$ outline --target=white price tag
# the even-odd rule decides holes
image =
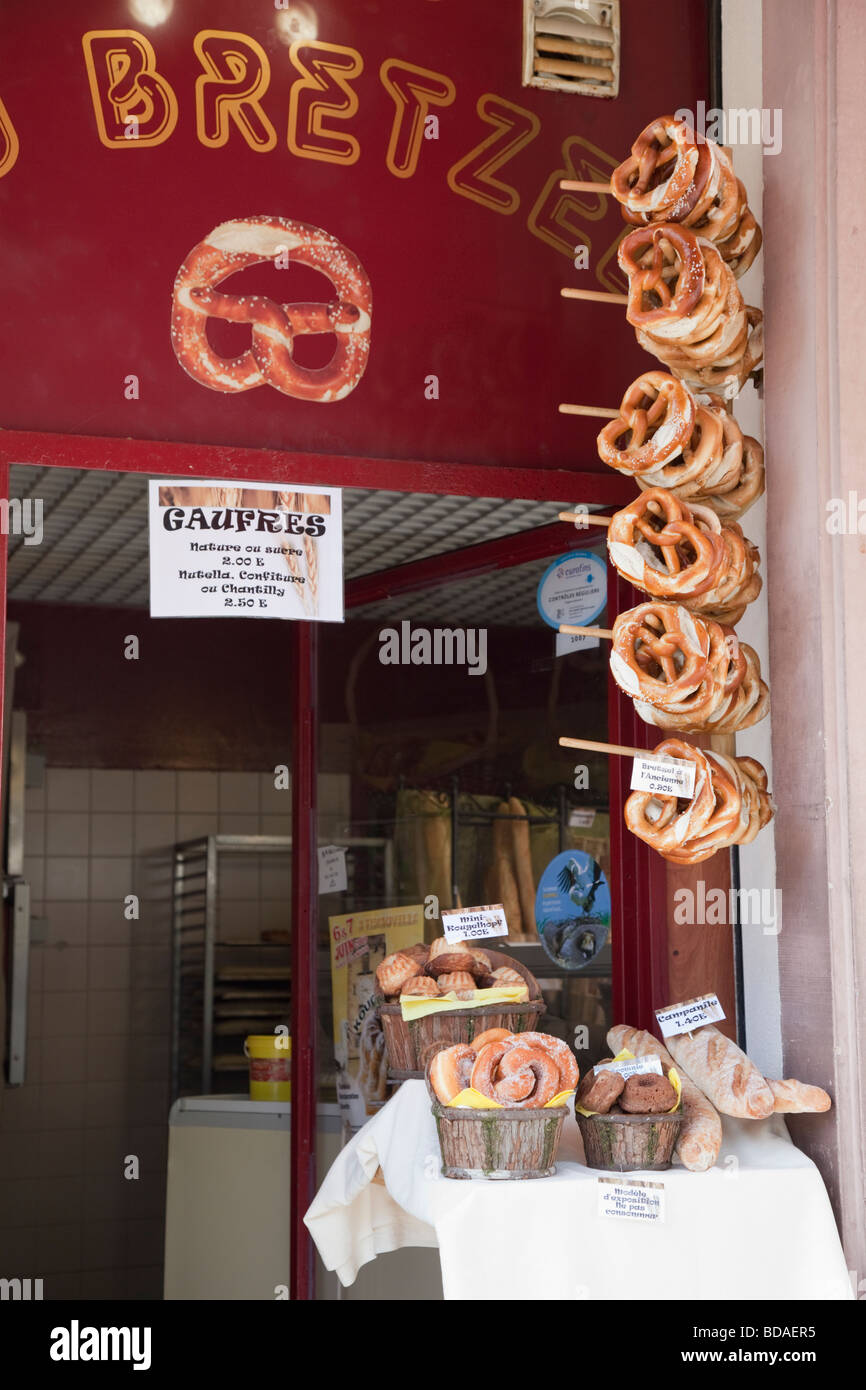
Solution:
[[[347,884],[346,851],[345,847],[331,845],[319,847],[318,852],[318,890],[320,895],[330,893],[346,891]]]
[[[594,824],[596,813],[594,809],[590,808],[579,808],[569,811],[568,822],[569,827],[580,828],[591,828]]]
[[[593,1069],[596,1074],[603,1071],[610,1071],[615,1072],[627,1079],[631,1075],[650,1074],[663,1075],[661,1059],[654,1055],[650,1055],[633,1059],[596,1065]]]
[[[441,917],[444,933],[448,943],[508,935],[508,927],[503,906],[499,904],[462,909],[442,910]]]
[[[598,1216],[603,1217],[636,1220],[643,1222],[664,1221],[665,1195],[663,1183],[620,1177],[614,1178],[598,1177]]]
[[[718,1022],[726,1018],[716,994],[710,993],[698,998],[655,1011],[661,1032],[665,1038],[689,1032],[705,1024]]]
[[[555,656],[558,657],[569,654],[576,650],[585,650],[599,647],[600,639],[591,635],[581,634],[570,634],[556,633]]]
[[[630,786],[632,790],[644,791],[660,795],[675,796],[687,799],[694,797],[696,765],[688,760],[658,758],[650,756],[641,756],[634,759]]]

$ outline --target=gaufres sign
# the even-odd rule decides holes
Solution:
[[[622,87],[630,101],[607,101],[522,87],[520,9],[490,0],[411,0],[373,7],[337,0],[325,5],[207,0],[86,0],[53,9],[49,25],[37,5],[6,5],[0,14],[0,179],[6,332],[0,345],[0,422],[6,429],[243,445],[313,453],[548,467],[574,466],[577,426],[555,411],[582,384],[585,399],[609,403],[646,360],[611,306],[567,305],[558,292],[569,281],[617,289],[616,247],[624,222],[609,198],[561,190],[561,178],[606,179],[650,116],[705,96],[705,73],[693,70],[703,47],[704,6],[692,0],[667,0],[663,38],[623,47]],[[591,359],[592,381],[575,382],[575,365]],[[580,466],[601,468],[588,448]]]

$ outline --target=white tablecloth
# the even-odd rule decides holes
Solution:
[[[723,1144],[717,1167],[700,1175],[675,1167],[665,1172],[621,1175],[664,1183],[664,1219],[647,1223],[598,1215],[599,1172],[585,1167],[579,1130],[571,1112],[566,1120],[554,1177],[527,1181],[451,1180],[442,1178],[440,1153],[427,1090],[423,1081],[408,1081],[340,1153],[304,1219],[327,1268],[336,1270],[344,1286],[352,1283],[364,1262],[402,1246],[439,1246],[445,1299],[605,1299],[846,1300],[854,1296],[824,1183],[811,1160],[793,1145],[780,1115],[758,1123],[725,1118]]]

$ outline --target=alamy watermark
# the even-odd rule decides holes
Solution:
[[[398,628],[384,628],[379,633],[379,660],[381,664],[422,665],[464,665],[471,677],[485,675],[487,668],[487,630],[482,628],[413,628],[410,621],[404,619]]]
[[[0,499],[0,532],[5,535],[22,535],[24,545],[40,545],[43,538],[43,514],[44,510],[43,499],[19,498],[5,499]]]
[[[762,145],[765,155],[776,155],[782,151],[782,110],[778,108],[723,108],[708,107],[704,101],[698,101],[694,112],[686,108],[679,108],[675,113],[675,119],[684,121],[694,132],[700,142],[713,141],[724,146],[747,145]]]
[[[781,928],[782,889],[735,889],[707,888],[705,881],[699,880],[695,889],[682,888],[675,891],[673,919],[677,925],[730,925],[738,921],[742,926],[761,926],[764,935],[779,935]]]

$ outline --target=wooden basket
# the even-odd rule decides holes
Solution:
[[[514,1033],[534,1030],[546,1007],[535,978],[522,963],[512,956],[485,948],[495,967],[506,966],[513,968],[525,978],[530,992],[529,1001],[521,1003],[500,1002],[474,1007],[458,1008],[449,1012],[439,1011],[404,1022],[400,1003],[382,1003],[379,1011],[387,1052],[390,1077],[397,1080],[424,1079],[427,1064],[438,1051],[457,1043],[471,1043],[474,1037],[490,1028],[505,1028]]]
[[[626,1172],[642,1170],[658,1171],[670,1168],[672,1156],[683,1119],[682,1113],[646,1115],[619,1113],[598,1114],[587,1117],[575,1111],[583,1142],[587,1166],[608,1171]]]
[[[430,1084],[428,1064],[427,1080],[442,1158],[442,1173],[446,1178],[457,1179],[520,1180],[553,1176],[564,1121],[568,1111],[567,1105],[545,1108],[462,1109],[442,1105]]]

